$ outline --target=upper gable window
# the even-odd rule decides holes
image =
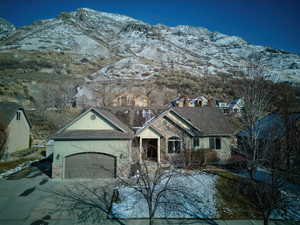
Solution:
[[[20,120],[21,116],[21,112],[19,111],[17,111],[16,116],[16,120]]]

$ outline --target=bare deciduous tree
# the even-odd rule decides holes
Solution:
[[[103,224],[109,219],[114,219],[115,223],[118,224],[125,225],[122,221],[116,218],[112,210],[112,206],[113,200],[117,197],[114,193],[114,183],[98,184],[94,184],[96,183],[91,181],[89,182],[81,182],[67,183],[61,188],[57,190],[44,190],[53,195],[55,203],[55,208],[52,213],[66,213],[71,216],[75,217],[79,223],[87,224],[85,223]]]
[[[262,161],[263,151],[267,151],[269,142],[265,142],[260,139],[261,134],[263,127],[257,126],[257,121],[267,114],[271,106],[272,100],[273,95],[271,87],[272,87],[272,82],[276,80],[276,76],[271,76],[267,74],[264,65],[258,62],[248,62],[244,68],[244,78],[241,85],[240,95],[244,101],[244,107],[241,119],[245,129],[247,133],[247,137],[240,139],[240,145],[243,148],[237,149],[247,157],[248,161],[248,166],[251,178],[253,178],[256,169]]]
[[[299,201],[299,197],[292,193],[289,189],[287,181],[289,171],[282,171],[278,170],[278,160],[280,157],[280,152],[273,148],[269,150],[268,154],[269,154],[268,160],[265,163],[269,170],[265,174],[263,180],[258,181],[256,180],[251,180],[247,188],[251,194],[249,197],[250,201],[250,205],[258,211],[264,222],[264,225],[268,225],[270,217],[275,214],[282,218],[293,219],[293,212],[299,212],[300,208]]]

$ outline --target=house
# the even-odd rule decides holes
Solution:
[[[90,108],[59,131],[52,138],[51,151],[53,151],[53,157],[52,178],[111,178],[120,175],[125,176],[129,174],[131,164],[135,160],[147,160],[154,161],[159,163],[170,162],[182,163],[185,159],[185,155],[188,149],[191,153],[191,161],[195,161],[203,163],[210,161],[216,161],[229,159],[231,155],[232,129],[221,111],[216,108],[206,107],[177,107],[154,109],[155,110],[145,109],[130,110],[114,107],[102,109],[94,108]]]
[[[204,162],[213,161],[226,160],[231,157],[231,148],[233,132],[231,126],[226,119],[221,111],[216,108],[208,107],[173,107],[175,108],[170,108],[146,123],[146,125],[137,131],[133,143],[133,147],[138,148],[142,159],[154,160],[158,162],[176,161],[178,162],[183,160],[188,149],[191,153],[191,160]]]
[[[115,107],[122,106],[128,106],[143,107],[147,107],[149,102],[149,98],[146,95],[142,94],[137,94],[129,93],[125,92],[125,93],[118,94],[112,101],[112,105]]]
[[[53,136],[50,138],[54,141],[51,146],[53,153],[52,174],[52,178],[58,178],[62,179],[67,178],[112,178],[122,174],[128,173],[131,156],[131,142],[133,134],[129,127],[119,120],[115,115],[104,109],[90,108],[60,130]]]
[[[232,113],[241,113],[244,107],[245,102],[244,102],[243,98],[236,98],[232,100],[231,100],[229,104],[228,103],[229,111]]]
[[[192,99],[187,96],[180,96],[182,97],[178,97],[172,101],[171,102],[171,106],[176,107],[194,107],[194,105],[191,100]]]
[[[208,99],[204,96],[201,96],[193,98],[186,96],[180,96],[182,97],[178,97],[171,102],[171,106],[176,107],[198,107],[207,106],[209,103]]]
[[[30,133],[31,125],[25,112],[23,107],[18,104],[14,102],[0,102],[0,120],[1,126],[5,129],[7,137],[6,144],[5,142],[4,149],[2,159],[6,160],[9,159],[11,154],[17,151],[29,148],[30,146]]]
[[[230,112],[229,105],[227,102],[218,100],[215,100],[215,103],[216,107],[220,108],[225,114],[229,113]]]
[[[249,144],[248,138],[255,139],[257,144],[258,149],[267,146],[268,148],[263,150],[267,151],[269,149],[275,149],[278,153],[282,150],[287,147],[287,143],[282,144],[283,141],[288,141],[292,142],[292,148],[298,148],[300,141],[299,137],[300,127],[300,113],[291,113],[286,116],[282,115],[278,113],[274,112],[268,114],[259,120],[255,123],[252,129],[246,129],[242,130],[236,134],[237,138],[238,149],[242,152],[247,152],[249,147],[248,142]],[[260,150],[257,154],[258,158],[264,152]],[[289,149],[288,151],[293,150]],[[290,155],[292,156],[291,151]]]
[[[208,99],[204,96],[200,96],[192,99],[192,103],[194,104],[194,107],[198,107],[207,106],[209,103]]]

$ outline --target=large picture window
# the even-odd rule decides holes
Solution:
[[[180,138],[176,137],[170,137],[168,140],[168,153],[180,153],[182,145],[182,140]]]
[[[221,148],[221,138],[219,137],[211,137],[209,140],[210,148],[213,149],[220,150]]]

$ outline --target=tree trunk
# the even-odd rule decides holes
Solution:
[[[268,218],[264,218],[263,222],[265,222],[262,224],[267,225],[269,224],[269,219]]]

